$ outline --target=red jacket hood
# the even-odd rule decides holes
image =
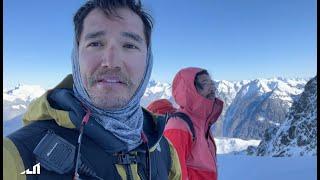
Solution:
[[[200,127],[206,126],[206,128],[211,124],[213,124],[217,120],[221,113],[223,107],[223,103],[220,99],[216,98],[212,100],[205,98],[198,93],[195,87],[194,82],[196,74],[204,69],[193,67],[188,67],[190,68],[185,68],[179,71],[176,75],[173,81],[172,86],[172,93],[174,98],[176,102],[180,107],[179,111],[187,113],[191,118],[194,124]]]
[[[161,114],[163,115],[167,113],[171,114],[172,113],[176,111],[176,107],[175,109],[172,104],[169,100],[165,99],[158,99],[160,100],[156,100],[152,102],[148,105],[147,109],[152,112],[157,114]]]

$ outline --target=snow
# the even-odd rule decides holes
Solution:
[[[148,85],[144,94],[140,102],[141,106],[145,107],[151,103],[153,101],[159,99],[167,99],[173,103],[173,105],[175,105],[175,101],[174,103],[173,100],[171,92],[171,85],[168,83],[161,82],[157,82],[153,80],[151,80]]]
[[[42,95],[46,90],[39,85],[26,85],[20,84],[13,89],[9,90],[3,89],[3,121],[6,121],[11,119],[25,112],[28,106],[32,100]]]
[[[6,91],[4,89],[3,94],[3,100],[5,100],[11,102],[12,102],[18,99],[24,101],[29,101],[40,96],[44,93],[45,93],[45,89],[43,88],[39,85],[22,85],[20,84],[12,90]]]
[[[306,84],[303,93],[299,95],[299,99],[295,98],[296,100],[290,109],[287,115],[285,121],[281,125],[281,126],[275,129],[270,129],[269,133],[273,133],[267,136],[269,137],[272,136],[272,138],[262,142],[257,151],[259,156],[287,156],[291,157],[296,156],[317,156],[317,131],[316,127],[317,121],[317,91],[316,76]]]
[[[253,146],[257,147],[259,145],[260,141],[261,140],[244,140],[237,138],[228,138],[222,137],[220,138],[215,138],[214,137],[217,148],[217,154],[227,154],[229,153],[242,151],[247,149],[248,146]]]
[[[271,87],[270,89],[267,83],[269,81],[261,80],[262,81],[258,82],[259,92],[263,93],[268,92],[272,91],[271,90]]]
[[[157,93],[162,91],[163,89],[164,88],[157,86],[153,86],[155,87],[151,87],[149,90],[152,92],[150,93]]]
[[[257,120],[261,122],[265,120],[265,118],[261,116],[258,116]]]
[[[271,124],[274,124],[276,126],[280,126],[280,123],[278,123],[271,121],[267,121]]]
[[[157,82],[156,82],[153,80],[152,80],[147,88],[145,93],[144,96],[148,96],[152,94],[163,93],[167,95],[167,96],[171,96],[171,85],[167,83]]]
[[[292,94],[296,95],[302,93],[303,89],[303,87],[306,83],[308,81],[299,81],[295,82],[294,80],[290,79],[273,78],[269,79],[265,79],[259,78],[261,79],[257,79],[250,82],[250,87],[245,90],[248,90],[243,92],[251,94],[250,93],[246,91],[258,91],[260,93],[264,93],[269,92],[274,90],[277,95],[282,96],[287,96]],[[290,80],[291,84],[287,83],[288,80],[289,82]]]
[[[278,84],[277,88],[283,92],[285,92],[291,94],[298,94],[302,93],[303,89],[293,88],[286,83],[284,82],[279,81]]]
[[[311,79],[309,78],[303,79],[299,78],[301,79],[298,78],[294,78],[296,79],[287,79],[286,82],[292,86],[296,86],[300,84],[304,84]]]
[[[240,113],[242,112],[241,107],[248,102],[253,102],[254,99],[257,102],[262,102],[268,98],[275,100],[277,100],[273,102],[279,102],[281,106],[286,110],[292,105],[293,101],[293,97],[297,96],[303,92],[304,88],[303,88],[307,81],[303,80],[299,80],[297,83],[292,83],[296,81],[293,79],[280,78],[276,78],[266,79],[261,78],[253,80],[243,82],[243,85],[233,98],[231,100],[231,103],[228,103],[230,100],[226,98],[227,99],[226,103],[227,105],[223,119],[223,127],[222,131],[224,136],[228,136],[228,132],[231,137],[231,134],[228,128],[230,128],[230,124],[235,121],[235,117],[241,117]],[[265,113],[263,113],[255,120],[262,122],[266,119]],[[287,81],[291,81],[290,85]],[[245,118],[250,120],[250,117]],[[297,86],[293,86],[293,84]]]
[[[27,106],[23,105],[19,104],[21,105],[13,105],[12,108],[15,109],[26,109],[26,107]]]
[[[317,173],[316,169],[317,167],[316,156],[290,157],[263,157],[257,156],[235,155],[231,155],[218,155],[218,179],[221,180],[317,180]]]
[[[282,147],[277,147],[278,151],[274,152],[272,151],[271,147],[268,148],[268,152],[272,152],[270,154],[271,156],[276,154],[279,152],[279,148],[282,148],[282,151],[285,150],[286,154],[292,156],[300,156],[302,155],[307,156],[311,156],[316,154],[316,147],[315,149],[307,150],[307,147],[305,146],[298,146],[297,139],[297,137],[291,141],[289,145],[282,145]],[[277,143],[278,145],[280,140],[275,138],[281,138],[283,134],[288,132],[290,127],[291,127],[291,121],[289,120],[283,123],[283,124],[279,129],[276,134],[272,144],[273,145]],[[312,132],[308,132],[307,134],[300,133],[299,136],[303,139],[310,139],[310,137],[306,136],[312,134],[310,133]],[[303,122],[308,120],[305,119],[316,119],[313,117],[308,117],[306,118],[302,118],[300,123],[297,123],[297,126]],[[307,131],[307,127],[303,130]]]
[[[233,87],[233,83],[229,82],[225,80],[221,80],[223,81],[218,81],[215,83],[219,86],[216,88],[220,91],[231,93],[231,92],[235,92],[235,89]]]

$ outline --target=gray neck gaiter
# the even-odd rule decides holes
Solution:
[[[110,132],[116,137],[127,144],[127,148],[129,151],[139,146],[142,142],[141,136],[143,125],[143,113],[142,109],[140,105],[140,101],[145,91],[151,75],[153,60],[151,49],[151,45],[149,45],[147,52],[146,66],[143,78],[138,88],[135,93],[130,100],[124,107],[117,109],[108,110],[99,108],[94,106],[88,94],[83,85],[80,72],[79,57],[79,52],[78,47],[75,41],[74,46],[72,53],[72,60],[73,80],[74,82],[73,89],[75,97],[85,105],[92,113],[92,119],[96,120],[105,130]]]

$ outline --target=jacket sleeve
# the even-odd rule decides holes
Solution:
[[[26,175],[19,174],[25,170],[24,165],[18,150],[17,149],[13,142],[9,139],[5,137],[3,139],[4,144],[3,145],[3,179],[6,180],[26,180]]]
[[[175,148],[178,154],[182,173],[182,180],[186,180],[188,179],[188,175],[186,161],[188,154],[190,153],[192,142],[191,132],[188,131],[188,129],[187,125],[185,125],[186,127],[182,129],[181,130],[181,125],[179,129],[173,128],[166,128],[164,135],[168,138]]]

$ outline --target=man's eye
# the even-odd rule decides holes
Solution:
[[[209,81],[206,80],[206,81],[201,82],[204,84],[202,85],[207,85],[214,86],[214,81],[211,80]]]
[[[88,47],[100,47],[104,45],[100,42],[92,42],[88,44]]]
[[[140,49],[138,47],[132,44],[124,44],[123,46],[124,48],[133,49]]]

